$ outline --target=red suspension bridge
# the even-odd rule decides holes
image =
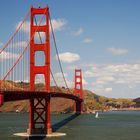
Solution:
[[[68,86],[67,80],[60,61],[59,54],[55,38],[52,20],[51,19],[48,6],[45,8],[35,8],[31,7],[30,10],[22,21],[18,24],[15,32],[4,47],[0,51],[0,106],[5,102],[21,100],[29,100],[30,103],[29,108],[29,125],[27,130],[28,134],[50,134],[52,131],[51,127],[50,108],[50,102],[51,98],[57,97],[69,99],[74,101],[74,112],[80,114],[82,111],[82,104],[83,100],[82,89],[82,73],[80,69],[75,69],[75,86],[73,91]],[[36,90],[36,79],[41,80],[36,78],[40,74],[44,76],[44,88],[41,90]],[[50,44],[51,40],[51,36],[52,34],[52,39],[54,43],[54,52]],[[66,87],[67,92],[62,91],[59,85],[60,85]],[[15,86],[19,81],[22,83],[20,87]],[[7,81],[10,82],[10,86],[7,89],[6,84]],[[29,88],[25,87],[25,83],[29,83]],[[55,72],[58,67],[60,72],[57,73]],[[57,90],[53,90],[52,86],[58,89]],[[37,57],[37,53],[41,53],[41,55]],[[61,74],[61,78],[56,77]],[[41,62],[43,59],[43,65]],[[58,66],[56,69],[56,64]]]

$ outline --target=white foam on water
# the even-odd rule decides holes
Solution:
[[[30,135],[27,133],[17,133],[13,134],[14,136],[27,137],[55,137],[66,136],[66,133],[61,133],[55,132],[53,133],[45,135],[47,134],[34,134]]]

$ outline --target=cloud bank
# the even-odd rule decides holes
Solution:
[[[106,49],[112,54],[115,55],[124,55],[128,53],[128,50],[127,49],[119,48],[115,48],[114,47]]]
[[[61,53],[60,52],[59,57],[61,61],[66,63],[70,63],[80,60],[80,58],[79,54],[68,52],[64,52],[66,53]],[[56,58],[57,60],[57,55]]]

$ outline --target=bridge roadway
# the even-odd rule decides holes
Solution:
[[[83,99],[82,99],[77,96],[72,94],[68,94],[60,92],[54,92],[38,91],[0,91],[0,95],[3,95],[4,97],[4,102],[15,101],[21,100],[25,100],[39,98],[45,98],[49,97],[53,98],[57,97],[61,98],[65,98],[73,100],[77,102],[83,102]]]

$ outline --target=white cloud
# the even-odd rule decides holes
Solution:
[[[67,23],[68,22],[64,19],[57,18],[59,19],[52,19],[52,23],[53,29],[54,31],[58,31],[62,30]]]
[[[88,78],[89,77],[94,77],[94,75],[95,77],[94,72],[87,70],[84,75],[86,75],[84,76]]]
[[[60,87],[66,87],[65,82],[63,76],[61,72],[58,72],[53,75],[55,80],[56,80],[57,85]],[[67,84],[69,88],[73,87],[74,83],[73,85],[73,81],[70,81],[68,78],[68,74],[66,73],[64,73],[64,76],[66,80]],[[51,85],[55,85],[55,84],[52,77],[51,78]]]
[[[81,28],[80,28],[72,34],[74,34],[74,36],[79,36],[83,33],[83,29]]]
[[[83,74],[84,76],[88,82],[88,83],[87,87],[92,88],[90,87],[94,87],[91,89],[95,91],[95,93],[106,96],[119,97],[138,97],[139,86],[140,82],[140,64],[138,63],[134,64],[94,64],[94,68],[93,66],[89,67],[87,67],[87,69]],[[109,90],[108,87],[111,88],[112,86],[113,90],[113,92],[110,88]],[[105,94],[106,92],[110,93],[106,95]],[[136,94],[137,92],[137,96]]]
[[[83,77],[82,79],[82,84],[84,85],[88,85],[88,83]]]
[[[59,57],[61,61],[66,63],[70,63],[80,60],[80,58],[79,54],[67,52],[59,54]],[[57,60],[57,55],[56,58]]]
[[[95,93],[99,95],[111,97],[120,98],[135,98],[140,96],[139,89],[140,89],[139,84],[140,86],[140,62],[134,63],[124,63],[118,64],[120,63],[112,64],[98,64],[94,63],[90,64],[87,62],[87,64],[71,65],[68,68],[68,70],[72,71],[76,68],[74,67],[81,67],[83,71],[83,75],[87,83],[84,87],[86,89],[92,90]]]
[[[26,47],[28,44],[28,42],[24,41],[20,41],[22,42],[17,42],[12,46],[17,47]]]
[[[15,43],[14,47],[25,47],[27,46],[29,42],[30,30],[30,23],[29,21],[25,21],[20,28],[20,32],[24,33],[24,37],[26,41],[22,41]],[[54,32],[55,31],[61,31],[67,23],[68,22],[64,19],[63,19],[57,18],[59,19],[52,19],[52,24]],[[37,31],[34,36],[35,43],[40,44],[40,39],[39,34],[41,37],[41,39],[43,43],[46,42],[46,36],[44,32],[40,32],[38,35]],[[19,21],[16,25],[16,29],[18,29],[22,22],[23,21]],[[50,28],[50,33],[51,31],[51,26]],[[44,23],[40,24],[43,25],[44,25]],[[1,43],[0,45],[1,47]]]
[[[135,88],[137,86],[133,85],[129,85],[128,87],[131,89]]]
[[[93,40],[90,38],[85,38],[83,42],[89,44],[87,43],[92,43]]]
[[[52,19],[51,23],[52,21],[53,30],[56,31],[61,31],[67,23],[68,22],[64,19],[59,18],[57,19]],[[20,31],[24,32],[29,34],[30,28],[30,22],[29,21],[25,21],[23,25],[21,27]],[[22,21],[19,21],[16,25],[16,29],[21,25]],[[50,26],[50,30],[51,32],[51,28]],[[44,24],[43,22],[42,24]]]
[[[27,33],[29,33],[30,29],[30,22],[29,21],[25,21],[22,26],[21,25],[20,31]],[[18,29],[22,22],[23,21],[19,21],[16,25],[16,29]]]
[[[101,85],[97,85],[93,84],[94,88],[95,89],[90,88],[90,90],[93,90],[93,92],[99,95],[105,96],[110,95],[105,93],[110,93],[114,90],[110,87],[105,87]]]
[[[66,86],[65,83],[64,79],[63,78],[62,73],[58,73],[60,72],[54,74],[54,78],[55,78],[58,86],[63,87],[61,86]],[[68,78],[68,74],[66,73],[64,73],[65,78],[68,86],[70,88],[74,88],[74,81],[73,80],[69,80]],[[83,78],[82,77],[82,82],[83,86],[86,85],[88,85],[88,82]],[[51,77],[52,84],[54,82],[52,78]]]
[[[111,92],[112,90],[112,88],[105,88],[105,92]]]
[[[96,82],[99,83],[106,83],[115,81],[115,78],[112,76],[107,75],[107,76],[98,77]]]
[[[19,56],[19,54],[10,53],[10,52],[3,51],[0,55],[0,60],[14,59],[17,59]]]
[[[107,65],[97,65],[86,71],[85,72],[85,77],[89,78],[91,77],[95,78],[97,83],[106,83],[106,84],[110,82],[113,83],[121,84],[125,83],[123,84],[134,83],[139,83],[140,81],[140,64],[117,64],[111,65],[113,64],[109,64]]]
[[[57,78],[63,78],[63,76],[61,72],[58,72],[57,74],[56,72],[54,76]],[[66,78],[68,76],[65,72],[64,75]]]
[[[128,50],[126,49],[121,48],[117,48],[111,47],[113,48],[108,48],[107,50],[114,55],[123,55],[128,53]]]

